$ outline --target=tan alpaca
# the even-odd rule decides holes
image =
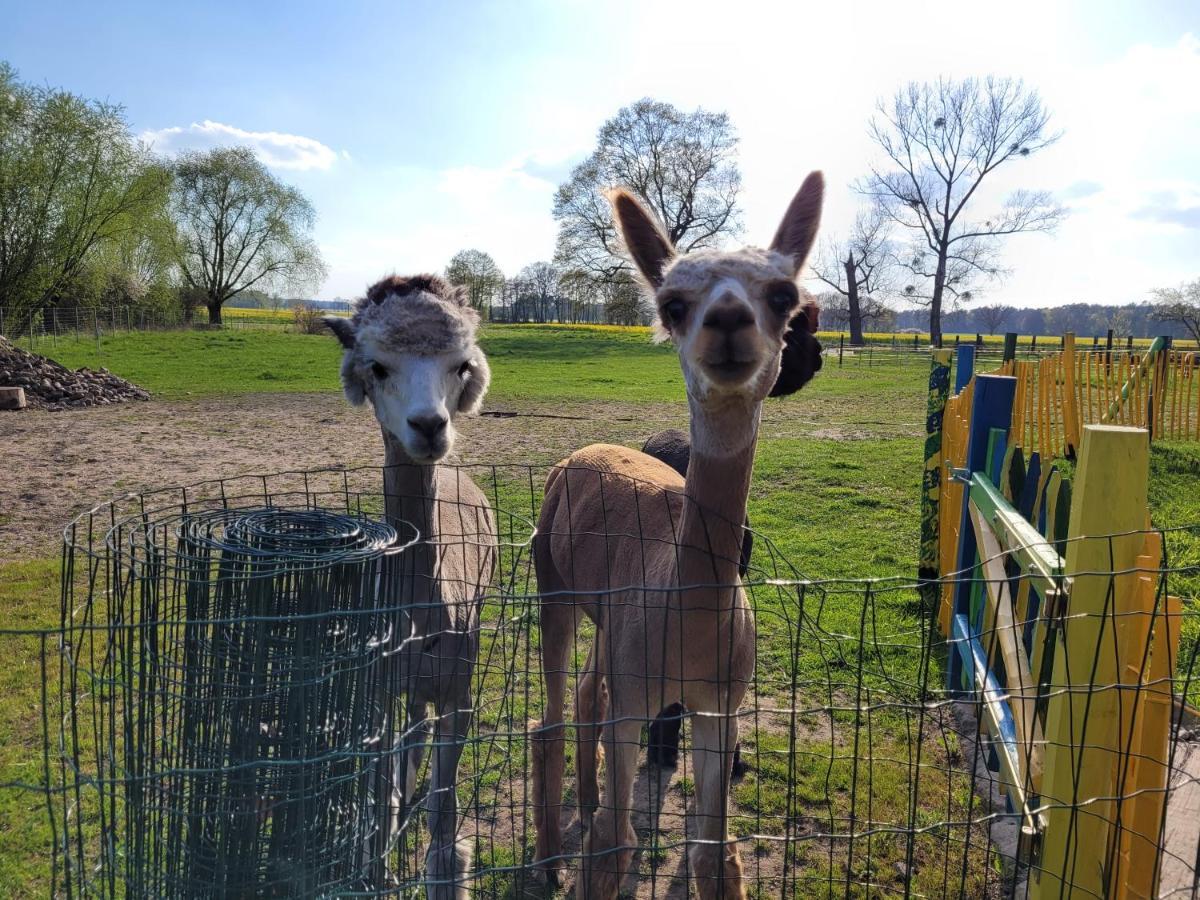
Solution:
[[[557,880],[562,851],[565,687],[576,622],[584,614],[596,624],[596,638],[577,692],[580,813],[587,832],[576,894],[589,900],[613,900],[638,843],[630,819],[641,725],[669,703],[680,701],[695,715],[693,730],[697,841],[690,848],[691,869],[701,898],[745,897],[739,854],[726,833],[728,782],[738,727],[736,714],[754,670],[754,620],[737,573],[761,407],[779,372],[785,331],[799,301],[796,281],[816,235],[823,196],[823,176],[812,172],[793,199],[769,249],[746,248],[735,252],[700,251],[678,257],[661,227],[630,194],[619,190],[611,196],[615,219],[634,262],[653,291],[663,331],[677,347],[689,401],[692,456],[685,480],[667,465],[640,452],[612,445],[590,445],[562,461],[550,474],[534,545],[541,600],[541,646],[547,697],[545,719],[534,738],[535,862]],[[607,761],[603,799],[597,796],[595,738],[598,730]]]
[[[426,810],[431,839],[426,858],[426,895],[433,900],[467,897],[471,843],[457,838],[457,769],[472,717],[472,674],[478,650],[480,604],[493,576],[496,559],[496,531],[490,506],[483,492],[460,470],[437,465],[454,447],[454,417],[477,411],[491,379],[487,360],[475,341],[479,315],[468,306],[464,292],[434,276],[388,277],[370,288],[351,319],[326,318],[345,349],[341,376],[346,395],[356,406],[369,397],[382,430],[385,448],[385,504],[388,520],[415,525],[420,541],[398,557],[398,602],[404,612],[396,640],[402,651],[393,653],[395,688],[406,700],[406,717],[383,795],[391,794],[391,802],[380,806],[375,878],[386,881],[385,851],[398,832],[400,811],[413,799],[424,746],[431,731],[437,734]],[[434,706],[435,720],[427,718],[428,705]]]

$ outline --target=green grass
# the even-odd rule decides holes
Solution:
[[[926,365],[892,362],[870,367],[829,362],[817,380],[797,397],[768,405],[748,509],[753,528],[772,539],[756,544],[755,563],[769,575],[790,575],[789,565],[811,579],[914,577],[918,544]],[[856,686],[878,701],[910,697],[923,676],[918,646],[923,611],[911,591],[880,590],[867,597],[863,584],[804,596],[804,623],[795,622],[801,599],[792,588],[754,587],[759,610],[759,670],[763,696],[816,704],[853,700]],[[653,415],[683,412],[683,386],[672,348],[650,344],[646,330],[542,326],[491,326],[482,335],[494,371],[490,407],[524,401],[568,414],[584,414],[589,405],[617,402],[646,410],[645,432],[660,427]],[[59,341],[55,356],[67,366],[105,366],[167,400],[264,392],[337,392],[340,351],[332,337],[247,329],[243,330],[118,334],[95,341]],[[756,769],[736,791],[744,814],[766,822],[783,813],[892,822],[907,808],[908,768],[900,763],[909,748],[907,725],[898,714],[882,712],[873,720],[873,747],[855,763],[841,737],[855,732],[853,723],[835,720],[830,741],[800,738],[790,769],[779,734],[761,731],[747,745]],[[41,782],[40,648],[33,639],[2,637],[7,665],[0,670],[0,782]],[[41,796],[0,789],[0,896],[35,895],[45,879],[48,830]],[[1200,451],[1195,444],[1155,444],[1152,456],[1151,506],[1157,527],[1200,523]],[[52,626],[57,622],[59,592],[57,559],[12,564],[0,571],[0,601],[6,627]],[[873,878],[895,884],[894,865],[903,858],[902,840],[883,837],[860,845],[867,853],[853,858],[820,842],[807,844],[795,862],[813,886],[825,878]],[[948,738],[928,757],[942,778],[928,780],[932,794],[920,799],[921,825],[962,818],[970,790],[944,773],[957,743]],[[915,888],[937,897],[941,883],[936,831],[916,848]],[[523,698],[481,710],[481,725],[503,729],[527,715]],[[1168,541],[1175,560],[1200,564],[1200,544],[1192,531]],[[529,512],[529,487],[516,482],[498,485],[513,512]],[[521,861],[499,845],[479,854],[508,866]],[[479,781],[485,791],[502,791],[505,778],[496,770]],[[799,698],[786,696],[792,682],[798,682]]]
[[[119,333],[101,338],[99,351],[94,340],[59,339],[56,346],[38,346],[69,367],[106,367],[163,398],[243,394],[255,392],[303,392],[339,390],[340,349],[332,335],[304,335],[272,330],[234,329],[218,331],[141,332]],[[675,401],[684,399],[682,385],[672,348],[650,343],[647,330],[535,326],[495,326],[485,329],[483,343],[494,371],[492,399],[556,400],[566,398],[585,400]]]

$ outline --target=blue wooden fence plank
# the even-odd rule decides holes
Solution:
[[[1005,696],[1005,690],[989,670],[981,698],[991,713],[983,718],[996,726],[993,735],[1000,747],[1008,755],[1011,768],[1017,765],[1017,740],[1014,721],[1008,703],[1000,698]],[[969,670],[985,671],[987,667],[987,656],[981,643],[970,631],[970,625],[965,615],[955,615],[953,619],[952,636],[955,652],[951,656]]]
[[[955,383],[954,394],[959,393],[969,382],[974,371],[974,361],[975,349],[973,344],[960,344],[956,350],[955,371]]]
[[[965,468],[970,472],[986,471],[990,433],[993,428],[1008,429],[1011,423],[1012,405],[1015,394],[1016,379],[1010,376],[980,375],[976,378],[969,426]],[[956,566],[960,580],[955,586],[955,603],[953,613],[967,616],[970,612],[974,569],[976,564],[977,548],[969,511],[969,499],[964,494]],[[973,677],[972,667],[963,665],[960,656],[951,653],[947,673],[947,687],[952,696],[968,696],[972,693]],[[962,484],[961,489],[967,491],[967,486]]]

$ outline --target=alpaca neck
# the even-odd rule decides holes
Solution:
[[[405,552],[405,570],[411,574],[432,575],[434,566],[434,548],[437,535],[435,504],[437,497],[437,466],[426,463],[417,463],[407,454],[400,442],[384,428],[385,460],[386,467],[384,475],[385,510],[388,521],[399,529],[402,542],[413,538],[403,523],[410,525],[418,531],[418,544]]]
[[[685,481],[685,498],[680,531],[679,583],[684,586],[703,584],[728,586],[740,583],[738,570],[744,531],[744,525],[762,403],[735,398],[717,403],[700,404],[689,396],[691,444],[691,454]],[[731,600],[733,591],[720,591],[719,605],[726,606]],[[695,603],[712,605],[714,598],[698,596]]]

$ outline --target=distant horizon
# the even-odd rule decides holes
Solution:
[[[1013,1],[1000,16],[967,6],[946,17],[939,4],[863,2],[804,10],[747,2],[733,12],[717,3],[639,5],[629,0],[598,6],[532,0],[447,6],[371,3],[342,10],[304,1],[280,14],[265,7],[217,3],[200,9],[135,1],[102,8],[77,2],[37,8],[2,0],[6,13],[0,53],[24,79],[123,104],[132,130],[163,153],[245,143],[281,178],[306,192],[319,212],[316,237],[330,270],[316,296],[353,298],[386,271],[441,271],[456,250],[485,249],[510,277],[526,264],[553,258],[556,228],[551,212],[554,190],[593,149],[598,128],[621,107],[647,95],[676,105],[728,111],[738,134],[746,240],[763,243],[805,171],[824,168],[829,186],[822,236],[845,235],[860,201],[850,188],[875,157],[865,129],[876,102],[908,81],[993,74],[1018,76],[1040,93],[1062,138],[1055,146],[998,172],[979,201],[986,207],[1014,188],[1049,189],[1071,212],[1056,234],[1014,236],[1003,245],[1002,263],[1013,275],[999,287],[984,286],[976,303],[1045,308],[1065,302],[1127,303],[1200,275],[1200,21],[1190,0],[1166,0],[1149,16],[1141,4]],[[743,47],[735,65],[713,65]],[[315,47],[329,64],[311,64]],[[230,25],[248,40],[230,40]]]

